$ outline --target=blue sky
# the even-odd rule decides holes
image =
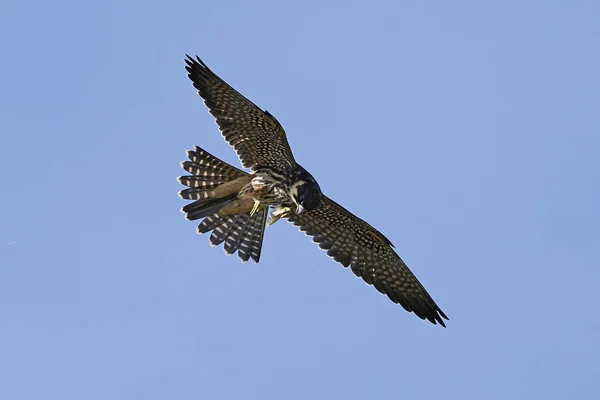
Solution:
[[[300,2],[232,1],[116,2],[4,2],[0,10],[1,71],[0,170],[2,185],[0,222],[0,399],[122,399],[247,398],[251,399],[364,398],[551,399],[598,397],[600,246],[600,161],[600,4],[590,1],[478,1]],[[383,232],[450,318],[447,330],[424,322],[393,304],[333,261],[290,224],[279,223],[267,229],[261,264],[243,263],[211,246],[178,211],[185,203],[177,197],[179,164],[188,149],[197,144],[237,166],[235,154],[225,143],[185,75],[183,53],[199,54],[220,76],[283,122],[297,160],[317,178],[327,194]]]

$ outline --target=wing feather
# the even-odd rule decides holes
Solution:
[[[270,113],[261,109],[234,89],[210,70],[197,56],[195,60],[187,54],[186,65],[188,76],[209,109],[210,114],[214,116],[219,129],[226,140],[236,151],[243,166],[254,170],[263,167],[277,168],[281,170],[296,164],[282,125]]]
[[[415,276],[393,249],[390,241],[370,225],[325,196],[323,196],[320,205],[314,209],[290,216],[289,221],[313,238],[316,243],[338,262],[346,267],[350,266],[355,275],[362,278],[367,284],[372,285],[380,292],[387,295],[393,303],[400,303],[408,312],[413,312],[422,319],[445,326],[443,319],[448,319]]]

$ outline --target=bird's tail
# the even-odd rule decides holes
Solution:
[[[182,208],[182,212],[186,214],[186,218],[190,220],[196,220],[204,218],[197,228],[197,233],[205,233],[212,231],[210,238],[211,245],[216,246],[225,241],[224,249],[227,254],[232,254],[236,252],[242,261],[246,261],[252,258],[255,262],[259,262],[264,234],[267,209],[260,209],[251,216],[249,212],[235,213],[227,212],[225,216],[222,211],[226,206],[230,211],[232,203],[236,201],[239,190],[251,180],[249,174],[231,165],[224,162],[202,149],[197,147],[187,152],[189,160],[181,163],[183,169],[192,175],[178,177],[178,181],[189,188],[179,191],[180,198],[194,201]]]

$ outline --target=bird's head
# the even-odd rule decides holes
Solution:
[[[302,168],[297,180],[292,187],[291,194],[294,201],[297,207],[297,213],[301,213],[304,209],[309,210],[315,209],[318,205],[322,197],[322,193],[318,184],[311,174]]]

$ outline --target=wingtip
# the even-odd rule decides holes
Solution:
[[[438,307],[438,311],[441,316],[442,317],[447,320],[449,320],[449,317],[446,316],[444,312],[440,309]]]
[[[437,309],[435,314],[436,315],[425,318],[435,325],[437,324],[441,325],[444,328],[446,328],[446,325],[443,319],[448,320],[450,319],[439,309]]]
[[[210,70],[206,64],[196,55],[195,58],[186,53],[185,54],[186,58],[184,60],[188,66],[186,68],[192,68],[196,65],[198,65],[205,69]]]
[[[446,323],[442,320],[445,319],[449,321],[449,318],[440,310],[439,312],[442,318],[441,318],[438,320],[441,325],[445,328],[446,328]]]

